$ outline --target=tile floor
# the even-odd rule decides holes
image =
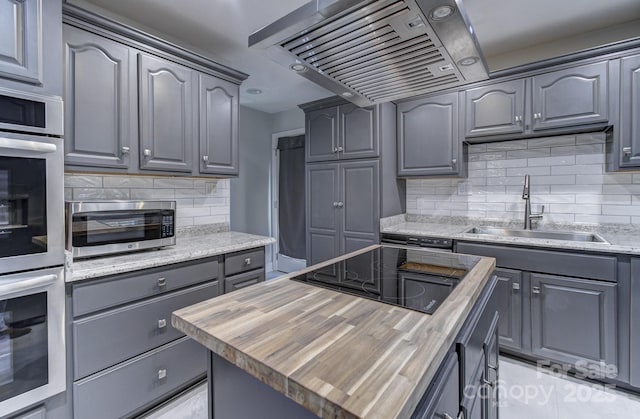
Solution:
[[[500,419],[617,419],[640,418],[640,398],[602,385],[587,383],[572,377],[560,377],[545,370],[538,371],[535,366],[527,364],[508,358],[502,357],[500,363],[500,384],[499,388],[500,405]],[[202,384],[185,393],[179,398],[148,415],[143,419],[207,419],[207,403],[206,384]]]

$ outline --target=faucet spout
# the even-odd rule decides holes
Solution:
[[[531,219],[542,219],[544,211],[544,206],[542,206],[541,212],[535,214],[531,212],[530,196],[530,175],[526,174],[525,177],[523,192],[522,197],[525,201],[524,224],[524,230],[531,230]]]
[[[530,197],[530,175],[526,174],[528,175],[525,175],[524,187],[523,190],[522,199],[528,200]]]

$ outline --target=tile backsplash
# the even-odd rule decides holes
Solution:
[[[65,178],[65,200],[130,200],[142,199],[175,200],[177,204],[176,217],[176,226],[181,227],[208,224],[229,223],[230,213],[230,179],[210,179],[183,177],[107,175],[81,174],[66,173]]]
[[[470,145],[468,151],[468,177],[464,179],[437,178],[407,180],[407,214],[442,216],[461,216],[473,218],[508,221],[522,219],[524,212],[522,193],[525,174],[531,175],[531,204],[533,212],[539,212],[543,204],[545,208],[543,222],[599,224],[603,223],[640,224],[640,172],[616,173],[605,173],[605,133],[594,133]]]

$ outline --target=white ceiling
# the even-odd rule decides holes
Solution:
[[[302,103],[332,95],[332,93],[308,81],[282,66],[271,61],[261,52],[247,47],[248,35],[311,0],[84,0],[106,10],[124,17],[188,47],[193,47],[221,62],[251,75],[241,86],[241,104],[264,112],[273,113],[291,109]],[[623,23],[640,19],[640,0],[463,0],[468,14],[491,70],[521,63],[528,60],[546,58],[571,49],[626,38],[640,35],[640,24],[632,23],[627,31],[615,30],[624,27]],[[260,96],[245,93],[248,88],[258,88],[264,92]],[[581,38],[589,40],[580,43]],[[527,56],[523,51],[531,51]]]

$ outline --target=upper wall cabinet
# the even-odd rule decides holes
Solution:
[[[131,144],[131,140],[136,138],[135,128],[132,127],[132,116],[137,113],[136,105],[135,54],[125,46],[82,30],[64,25],[64,55],[65,69],[64,78],[65,106],[65,163],[71,165],[116,168],[125,169],[129,167],[132,148],[137,147],[137,143]]]
[[[621,59],[621,86],[620,93],[621,97],[620,120],[620,167],[636,167],[640,166],[640,54]]]
[[[42,0],[0,0],[0,76],[35,83],[42,83],[42,55],[43,49],[42,40]]]
[[[472,89],[466,91],[465,108],[466,112],[465,129],[465,137],[505,134],[520,134],[524,132],[524,124],[523,120],[525,100],[525,80],[514,80]]]
[[[194,119],[193,98],[194,74],[190,69],[166,60],[141,53],[139,57],[139,73],[140,143],[141,152],[140,161],[140,169],[147,169],[186,172],[191,173],[193,169],[193,157]]]
[[[459,122],[458,93],[450,93],[398,104],[397,109],[398,145],[398,176],[403,177],[439,175],[460,175],[463,162],[462,145],[462,139],[459,135]]]
[[[200,163],[200,173],[238,175],[238,103],[239,89],[237,85],[201,73],[199,81],[200,123],[199,139]]]
[[[547,129],[604,122],[608,121],[608,63],[607,61],[566,69],[532,77],[532,94],[533,130]]]
[[[306,137],[307,141],[306,152],[307,162],[340,160],[341,159],[372,158],[379,157],[379,147],[376,127],[377,121],[377,110],[373,107],[361,108],[351,103],[322,109],[309,111],[306,116]]]

